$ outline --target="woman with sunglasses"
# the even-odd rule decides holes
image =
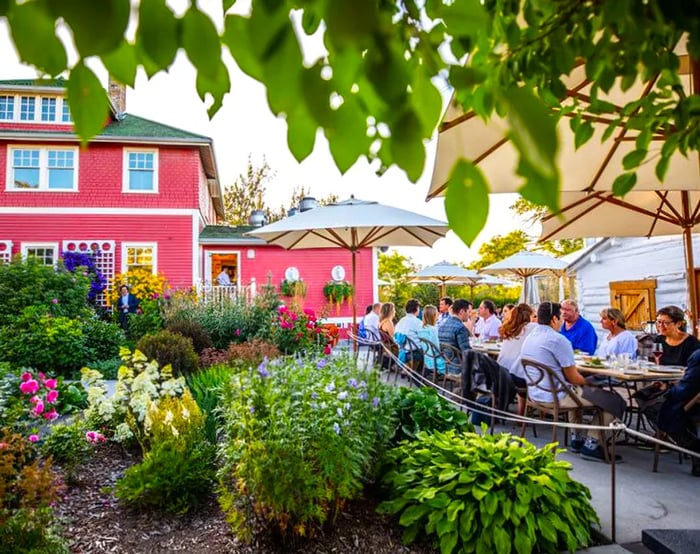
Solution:
[[[656,318],[656,326],[659,334],[655,342],[661,343],[663,349],[663,353],[660,359],[660,365],[672,365],[687,366],[690,355],[700,347],[700,341],[692,335],[685,332],[685,314],[679,307],[671,305],[662,308],[657,311]]]

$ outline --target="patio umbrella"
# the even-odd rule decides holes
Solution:
[[[480,275],[475,271],[466,269],[457,265],[444,261],[427,267],[415,273],[410,276],[413,282],[420,283],[437,283],[440,287],[440,296],[446,296],[446,285],[468,285],[472,287],[484,279],[485,276]]]
[[[638,130],[619,126],[608,140],[602,141],[602,135],[616,116],[589,111],[584,119],[593,125],[593,137],[577,151],[575,147],[575,134],[570,127],[570,114],[564,114],[557,126],[559,145],[558,165],[562,171],[561,217],[548,217],[542,239],[559,238],[622,236],[645,236],[682,233],[685,247],[688,292],[694,327],[698,320],[698,303],[691,235],[700,223],[700,160],[696,151],[687,157],[677,152],[671,157],[664,181],[660,182],[655,173],[657,160],[668,135],[664,128],[653,134],[646,158],[636,171],[637,182],[633,190],[622,198],[613,196],[612,187],[615,180],[623,171],[623,158],[637,149]],[[489,181],[492,192],[516,192],[520,186],[517,175],[518,154],[505,136],[507,124],[497,117],[485,122],[471,113],[465,114],[456,104],[451,103],[441,124],[434,170],[428,199],[444,194],[453,164],[463,157],[476,163]],[[625,92],[619,86],[619,81],[607,94],[599,90],[598,98],[615,106],[619,114],[623,106],[654,92],[659,75],[646,82],[637,81]],[[563,80],[568,89],[561,103],[564,108],[575,102],[590,107],[591,83],[585,76],[585,68],[582,62]],[[700,66],[687,55],[687,38],[683,37],[675,49],[680,64],[679,76],[685,95],[700,94]]]
[[[350,250],[352,259],[352,283],[354,291],[356,283],[356,254],[359,249],[369,247],[394,246],[432,246],[435,241],[447,234],[448,228],[447,223],[412,212],[371,201],[359,200],[352,196],[348,200],[323,206],[291,216],[245,234],[260,238],[271,244],[275,244],[287,249],[339,247]],[[352,308],[353,332],[356,327],[356,299],[353,293]]]
[[[568,264],[564,261],[548,255],[536,252],[522,251],[505,259],[485,267],[479,271],[497,275],[513,275],[519,277],[523,280],[523,285],[522,298],[528,299],[531,295],[530,289],[534,284],[527,278],[547,272],[551,272],[558,276],[564,271]]]

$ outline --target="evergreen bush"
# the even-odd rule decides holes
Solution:
[[[186,376],[198,370],[198,357],[193,348],[191,339],[170,331],[164,330],[152,335],[147,335],[140,339],[137,345],[137,349],[143,353],[147,358],[157,361],[160,368],[171,364],[173,374],[177,376]]]

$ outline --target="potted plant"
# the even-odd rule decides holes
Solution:
[[[285,279],[281,281],[280,289],[280,293],[282,296],[291,297],[302,298],[306,296],[307,288],[305,283],[301,280],[289,280]]]
[[[352,299],[354,292],[353,286],[347,281],[336,281],[332,280],[327,282],[323,289],[323,293],[328,302],[335,305],[337,310],[340,311],[340,305],[345,301],[349,301]]]

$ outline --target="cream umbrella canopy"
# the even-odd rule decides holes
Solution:
[[[609,138],[603,136],[618,115],[622,118],[622,106],[654,93],[659,74],[644,83],[637,81],[624,92],[617,83],[608,93],[598,92],[598,99],[614,107],[616,114],[600,114],[591,108],[592,84],[585,76],[585,67],[582,62],[563,80],[568,90],[561,102],[563,109],[575,102],[587,108],[588,114],[574,124],[589,126],[593,137],[581,147],[576,149],[576,134],[571,128],[571,113],[564,112],[557,126],[559,142],[558,167],[562,170],[561,216],[551,216],[545,221],[542,239],[619,236],[645,236],[682,233],[686,258],[688,295],[694,326],[697,322],[699,307],[691,233],[700,229],[700,159],[696,150],[686,157],[678,151],[670,157],[663,182],[657,176],[657,163],[669,135],[666,129],[660,128],[649,136],[648,152],[636,171],[636,182],[632,191],[621,197],[612,195],[613,186],[624,171],[624,158],[642,155],[638,150],[639,131],[623,125],[615,128]],[[441,125],[433,174],[428,199],[444,194],[453,165],[462,157],[473,161],[485,175],[493,192],[516,192],[520,186],[517,175],[518,154],[505,135],[508,126],[503,119],[494,118],[487,123],[470,113],[466,114],[455,104],[451,102]],[[686,95],[700,95],[700,66],[688,56],[685,36],[679,42],[674,52],[678,56],[680,85]]]
[[[530,290],[532,283],[530,277],[550,271],[556,275],[560,275],[564,271],[568,264],[564,261],[548,255],[535,252],[526,251],[522,251],[505,259],[485,267],[480,270],[482,272],[497,275],[506,275],[517,276],[523,280],[523,288],[522,297],[526,299],[532,297]]]
[[[356,255],[358,250],[368,247],[395,246],[431,246],[449,230],[446,223],[423,215],[375,202],[356,199],[352,196],[348,200],[323,206],[291,216],[255,230],[246,233],[287,249],[339,247],[350,250],[352,259],[352,283],[354,291],[356,283]],[[356,299],[353,293],[352,307],[353,331],[356,326]]]
[[[457,265],[444,261],[422,269],[410,276],[412,281],[416,283],[437,283],[440,287],[440,296],[445,296],[447,284],[454,285],[465,284],[472,287],[482,281],[485,277],[472,270],[469,270]]]

